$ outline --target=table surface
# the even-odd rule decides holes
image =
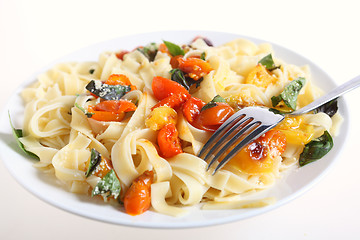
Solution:
[[[174,2],[162,0],[146,1],[95,1],[44,1],[0,0],[0,65],[3,87],[0,94],[1,102],[6,102],[23,80],[48,63],[68,53],[97,42],[132,34],[152,31],[175,30],[207,30],[231,32],[267,40],[289,48],[310,59],[323,69],[339,84],[344,82],[359,74],[360,36],[358,32],[360,21],[358,16],[359,2],[342,0],[336,4],[329,1],[238,1],[188,1]],[[228,237],[246,239],[338,239],[359,239],[360,192],[358,185],[360,181],[360,163],[358,155],[360,129],[359,125],[360,115],[358,106],[360,90],[355,90],[344,97],[350,111],[350,130],[347,143],[336,165],[317,185],[300,197],[282,207],[249,219],[221,225],[201,228],[171,230],[134,228],[109,224],[83,218],[56,208],[38,199],[17,183],[0,160],[1,197],[0,204],[0,239],[87,239],[174,239],[224,239]]]

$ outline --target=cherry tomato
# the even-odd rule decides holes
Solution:
[[[228,164],[232,165],[237,168],[246,173],[251,174],[259,174],[268,173],[273,171],[276,165],[274,159],[279,156],[285,151],[286,145],[286,136],[281,131],[275,130],[270,130],[262,136],[252,142],[245,147],[230,160]]]
[[[154,106],[153,105],[152,110],[158,107],[162,106],[166,106],[170,107],[174,109],[179,107],[184,103],[191,97],[191,95],[187,93],[188,94],[177,93],[179,94],[174,94],[167,97],[163,99]]]
[[[179,63],[178,59],[183,57],[182,55],[178,55],[176,56],[172,56],[170,60],[170,64],[173,69],[175,69],[179,67]]]
[[[104,111],[97,111],[95,110],[95,106],[89,106],[88,108],[88,112],[93,114],[92,115],[91,118],[98,121],[122,121],[125,116],[125,112],[119,112],[119,113]]]
[[[201,111],[197,118],[194,120],[193,125],[198,128],[201,129],[208,131],[216,131],[220,126],[223,123],[233,114],[234,114],[234,110],[229,104],[220,102],[215,106]]]
[[[153,181],[153,175],[154,175],[152,171],[146,171],[133,181],[129,189],[126,191],[124,199],[124,205],[126,213],[135,216],[143,213],[149,209],[151,204],[151,185]]]
[[[192,79],[197,80],[209,73],[209,72],[213,70],[209,63],[201,59],[197,58],[189,58],[185,59],[180,57],[178,60],[179,63],[178,68],[189,75]]]
[[[92,173],[94,175],[98,177],[102,178],[113,169],[112,164],[110,160],[101,156],[101,160],[99,164],[96,167]],[[89,167],[90,159],[89,160],[86,164],[86,168],[88,168]]]
[[[153,78],[152,86],[152,90],[154,94],[155,97],[159,100],[161,100],[171,95],[178,94],[189,95],[188,91],[181,85],[178,83],[169,79],[163,77],[157,76]]]
[[[170,54],[167,47],[164,43],[161,43],[159,46],[158,50],[163,53],[165,53]]]
[[[135,85],[132,85],[129,79],[126,75],[122,74],[111,74],[107,80],[106,79],[105,84],[112,85],[119,85],[130,86],[132,91],[137,89]]]
[[[137,107],[136,106],[135,104],[129,101],[125,100],[105,100],[107,101],[103,101],[95,105],[95,111],[104,111],[116,113],[125,112],[135,111]]]
[[[193,123],[195,119],[200,113],[200,111],[205,104],[201,99],[193,97],[191,97],[191,98],[187,100],[183,106],[182,110],[184,116],[189,123]]]
[[[121,51],[117,53],[116,52],[116,57],[121,60],[123,60],[125,54],[129,53],[130,52],[126,50],[122,50],[124,51]]]
[[[166,125],[159,131],[157,138],[157,142],[159,146],[160,155],[166,158],[169,158],[183,152],[181,147],[180,140],[178,136],[178,132],[175,125],[176,124],[170,123]]]
[[[271,130],[267,132],[262,136],[255,140],[257,142],[261,144],[261,145],[265,145],[269,146],[270,150],[275,150],[270,153],[280,156],[285,150],[286,148],[286,135],[282,132],[278,130]]]

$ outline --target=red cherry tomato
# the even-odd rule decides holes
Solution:
[[[189,93],[188,92],[183,86],[176,82],[166,78],[158,76],[157,76],[153,78],[152,87],[153,92],[155,97],[159,100],[161,100],[172,95],[179,94],[183,94],[188,95]]]
[[[208,131],[216,131],[216,129],[220,127],[220,125],[226,121],[233,113],[234,115],[234,110],[231,106],[226,103],[222,103],[220,102],[215,106],[204,110],[200,112],[200,113],[193,123],[194,126],[200,129],[202,129]]]
[[[202,108],[205,104],[201,99],[193,97],[191,97],[191,98],[187,100],[183,106],[182,111],[184,116],[189,123],[193,123],[196,117],[199,115]]]
[[[176,124],[170,123],[166,125],[159,131],[157,138],[157,140],[159,147],[160,155],[166,158],[169,158],[183,152],[181,147],[180,140],[178,136],[178,132],[175,125]]]

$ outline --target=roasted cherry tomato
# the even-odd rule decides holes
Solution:
[[[175,125],[176,124],[170,123],[166,125],[158,132],[157,141],[159,148],[160,154],[162,157],[169,158],[183,152],[181,147],[180,140],[178,136],[178,132]]]
[[[226,103],[218,102],[216,106],[203,110],[200,113],[195,119],[192,125],[200,129],[206,130],[207,131],[216,131],[220,126],[223,123],[233,114],[234,114],[234,110],[230,105]]]
[[[185,94],[180,93],[172,95],[171,95],[163,99],[154,106],[153,105],[152,110],[158,107],[163,106],[167,106],[172,108],[175,109],[179,107],[188,100],[191,96],[190,94]]]
[[[123,60],[125,54],[129,53],[130,52],[126,50],[122,50],[124,51],[121,51],[117,53],[116,52],[116,57],[121,60]]]
[[[193,123],[196,117],[199,115],[202,108],[205,104],[201,99],[193,97],[192,97],[186,101],[182,108],[182,111],[185,118],[189,123]]]
[[[88,112],[93,114],[92,115],[91,118],[98,121],[122,121],[125,116],[125,112],[121,112],[117,113],[104,111],[97,111],[95,110],[95,106],[89,106],[88,108]]]
[[[99,164],[96,167],[92,173],[92,175],[94,175],[98,177],[102,178],[113,169],[112,162],[108,159],[101,156],[101,160]],[[86,169],[88,169],[90,162],[90,158],[89,160],[86,164]]]
[[[245,147],[230,160],[228,164],[232,165],[237,168],[243,172],[250,174],[259,174],[268,173],[273,171],[276,164],[275,159],[279,156],[285,151],[286,147],[286,136],[281,131],[275,130],[270,130],[262,136],[252,142]]]
[[[185,59],[180,57],[178,60],[179,63],[178,68],[184,72],[188,74],[188,76],[195,80],[199,80],[199,79],[207,74],[211,71],[213,70],[209,63],[199,58],[189,58]]]
[[[152,171],[146,171],[133,181],[129,189],[126,191],[124,199],[124,205],[126,213],[132,215],[138,215],[143,213],[149,209],[151,204],[151,185],[153,181],[153,175],[154,175]]]
[[[130,86],[132,91],[137,89],[135,85],[132,85],[129,79],[126,75],[122,74],[111,74],[107,80],[106,79],[105,84],[112,85],[119,85]]]
[[[89,106],[88,108],[88,112],[93,114],[91,117],[92,119],[100,121],[121,121],[124,117],[126,112],[135,111],[136,109],[136,105],[129,101],[125,100],[107,100],[101,102],[94,106]]]
[[[172,95],[178,94],[189,95],[188,91],[181,85],[178,83],[169,79],[163,77],[157,76],[153,78],[152,86],[152,90],[154,94],[155,97],[159,100],[161,100]]]
[[[161,43],[159,46],[158,51],[161,51],[159,52],[170,54],[167,47],[164,43]]]
[[[98,111],[104,111],[117,113],[122,112],[126,112],[135,111],[137,107],[136,106],[135,104],[129,101],[120,99],[121,100],[109,100],[103,101],[95,105],[95,110]]]

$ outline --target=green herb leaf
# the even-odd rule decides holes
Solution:
[[[101,155],[98,151],[93,148],[91,150],[91,154],[89,166],[87,172],[85,174],[86,178],[89,177],[96,168],[101,161]]]
[[[171,42],[163,40],[163,41],[167,48],[170,54],[170,55],[174,56],[183,55],[185,54],[184,50],[179,46]]]
[[[108,173],[100,180],[92,191],[92,196],[101,195],[106,199],[111,196],[114,196],[115,200],[119,196],[121,189],[120,181],[118,179],[113,169]]]
[[[285,88],[282,93],[278,96],[273,96],[271,99],[273,107],[277,106],[280,102],[282,100],[284,101],[285,105],[294,110],[296,110],[297,98],[300,91],[305,84],[305,79],[301,77],[300,77],[296,79],[295,79],[285,86]]]
[[[93,74],[95,71],[95,69],[90,69],[89,72],[89,74]]]
[[[144,55],[150,62],[154,60],[158,51],[158,47],[156,43],[151,43],[145,46],[146,47],[137,48],[137,50],[144,54]]]
[[[108,100],[118,100],[131,90],[131,86],[117,85],[110,85],[103,83],[100,81],[95,82],[95,80],[91,80],[86,86],[85,88],[92,93],[97,96],[103,99]]]
[[[39,157],[35,154],[31,152],[26,150],[24,144],[18,139],[24,136],[23,135],[22,129],[15,129],[13,125],[11,119],[10,114],[8,111],[9,121],[12,129],[13,135],[15,138],[17,143],[21,150],[29,156],[31,157],[39,160]]]
[[[172,69],[170,72],[171,76],[171,80],[172,80],[178,83],[183,86],[188,90],[189,90],[192,85],[196,84],[196,88],[198,88],[203,79],[203,78],[198,79],[200,80],[195,80],[189,77],[186,77],[185,73],[179,69]]]
[[[200,57],[200,59],[204,60],[205,61],[206,61],[205,57],[206,59],[206,53],[204,52],[203,51]]]
[[[270,71],[274,70],[281,67],[282,66],[276,66],[273,60],[272,55],[273,54],[269,54],[267,55],[261,59],[258,63],[262,64],[267,69]]]
[[[91,118],[95,113],[88,112],[87,110],[76,103],[75,102],[74,106],[81,110],[88,118]]]
[[[323,112],[327,114],[327,115],[331,117],[333,116],[337,113],[338,109],[338,103],[337,98],[333,100],[322,105],[314,110],[314,113]]]
[[[315,161],[323,157],[324,156],[332,149],[333,145],[333,141],[331,136],[328,131],[325,131],[323,135],[318,138],[313,140],[307,144],[305,146],[303,151],[300,156],[299,161],[299,165],[302,166]]]
[[[202,107],[201,111],[203,111],[212,107],[218,106],[217,105],[217,103],[220,102],[226,103],[226,100],[222,97],[220,95],[216,95],[211,101],[204,106]]]

